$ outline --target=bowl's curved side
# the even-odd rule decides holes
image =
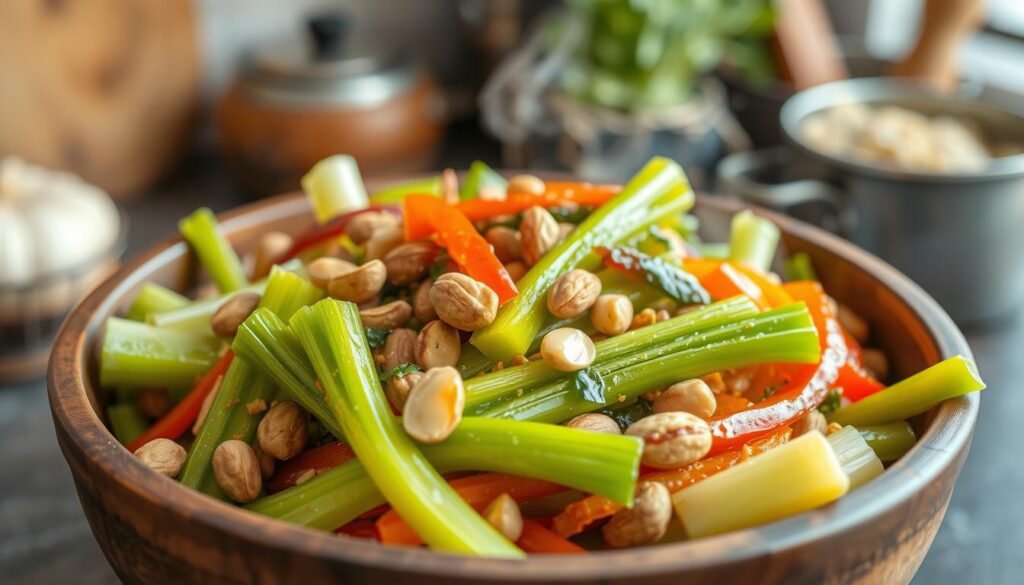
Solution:
[[[284,574],[310,582],[382,580],[389,582],[443,583],[493,581],[569,582],[728,583],[908,582],[935,535],[967,451],[978,406],[977,395],[945,403],[930,415],[931,423],[914,450],[875,481],[826,508],[763,527],[692,542],[573,558],[534,559],[526,563],[448,556],[415,549],[388,548],[283,524],[207,498],[147,469],[118,444],[100,421],[91,366],[103,321],[145,281],[153,280],[179,288],[187,287],[192,269],[185,245],[174,238],[131,262],[76,307],[59,334],[49,369],[49,395],[60,446],[68,460],[89,523],[112,565],[125,582],[272,581]],[[951,354],[970,354],[967,345],[948,317],[924,292],[883,262],[829,235],[789,219],[766,213],[783,228],[788,249],[810,253],[826,286],[849,292],[843,300],[865,315],[877,327],[889,351],[903,352],[896,368],[901,376]],[[269,228],[298,230],[310,222],[305,202],[292,196],[257,203],[221,217],[234,244],[245,244]],[[740,205],[717,199],[702,199],[699,206],[711,220],[725,217]]]

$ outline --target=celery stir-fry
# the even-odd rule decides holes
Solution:
[[[728,243],[699,242],[691,189],[679,165],[657,157],[623,186],[502,175],[478,160],[457,185],[452,172],[387,188],[368,196],[353,158],[338,155],[320,162],[303,181],[314,215],[309,233],[264,235],[292,247],[251,242],[256,258],[246,258],[208,210],[200,209],[179,224],[204,278],[216,286],[221,296],[194,296],[146,282],[121,316],[108,319],[100,351],[99,381],[110,390],[105,410],[114,436],[149,467],[191,488],[281,521],[402,546],[424,546],[442,552],[503,558],[651,545],[671,539],[704,537],[778,520],[828,504],[872,481],[915,446],[924,411],[985,387],[968,356],[951,357],[889,386],[887,356],[874,347],[868,322],[830,296],[804,253],[778,259],[779,228],[748,210],[735,215]],[[771,268],[784,265],[790,280],[784,282]],[[167,408],[151,408],[154,392]]]

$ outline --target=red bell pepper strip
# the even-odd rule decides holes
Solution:
[[[313,229],[296,238],[291,248],[281,256],[275,260],[275,264],[279,264],[297,257],[303,252],[324,243],[328,240],[339,237],[344,234],[348,223],[355,217],[361,214],[374,211],[385,212],[398,216],[399,212],[398,207],[391,205],[372,205],[366,208],[346,213],[332,219],[328,223]]]
[[[207,396],[215,387],[218,379],[224,375],[233,359],[233,352],[228,350],[197,382],[191,391],[158,421],[141,435],[127,445],[128,450],[133,452],[147,443],[157,438],[176,439],[183,435],[190,429],[197,418],[203,403]]]
[[[797,368],[790,382],[770,397],[756,403],[747,409],[724,417],[713,417],[710,422],[713,440],[711,453],[718,453],[732,449],[757,437],[768,433],[776,428],[790,423],[821,404],[837,381],[841,368],[846,365],[848,350],[839,325],[829,306],[827,298],[819,282],[801,281],[783,285],[787,293],[796,300],[805,302],[817,329],[822,352],[820,362],[815,366],[802,366]]]
[[[276,471],[267,484],[267,493],[271,494],[279,492],[295,485],[299,477],[311,470],[318,473],[340,465],[355,457],[354,453],[349,445],[335,441],[303,452],[297,456],[279,465]]]
[[[525,552],[532,554],[579,554],[588,552],[584,548],[547,529],[538,522],[529,518],[524,518],[522,534],[516,544]]]
[[[588,207],[598,207],[616,195],[622,188],[618,185],[593,185],[586,183],[560,182],[548,182],[546,193],[539,195],[511,191],[504,200],[488,200],[476,198],[458,202],[457,207],[470,221],[478,221],[506,215],[515,215],[535,206],[547,208],[569,205]]]
[[[469,276],[491,288],[497,295],[501,304],[515,297],[518,293],[513,280],[493,252],[490,245],[477,231],[469,219],[456,208],[437,198],[419,195],[410,195],[403,202],[406,240],[411,242],[425,238],[433,233],[439,244],[446,249],[450,258]]]
[[[370,540],[379,540],[374,523],[368,520],[355,520],[335,530],[335,533],[345,535],[354,538]]]

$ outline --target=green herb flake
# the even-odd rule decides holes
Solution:
[[[576,390],[583,399],[589,402],[603,405],[605,402],[605,384],[603,380],[596,370],[592,368],[587,368],[578,371],[574,374],[573,379],[574,385]]]
[[[391,330],[384,328],[366,328],[366,335],[370,348],[376,349],[383,346]]]
[[[382,374],[381,379],[382,383],[385,383],[393,377],[401,377],[413,373],[421,372],[422,370],[416,363],[403,363]]]
[[[842,393],[837,390],[831,390],[818,409],[822,414],[829,414],[837,410],[841,405]]]

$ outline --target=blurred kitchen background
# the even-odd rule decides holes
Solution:
[[[1024,282],[1024,3],[1019,0],[206,0],[6,0],[0,4],[0,460],[0,581],[107,583],[115,580],[88,531],[55,443],[41,376],[50,339],[70,306],[121,259],[172,235],[178,218],[202,204],[221,211],[260,197],[297,190],[300,176],[317,160],[335,153],[353,154],[368,178],[428,173],[481,160],[494,167],[567,172],[593,180],[622,181],[656,153],[682,161],[695,187],[705,193],[739,197],[796,215],[845,236],[891,261],[929,290],[966,329],[989,385],[974,448],[936,543],[914,583],[1013,583],[1024,570],[1024,560],[1007,547],[1024,535],[1014,487],[1024,486],[1024,471],[1008,462],[1021,442],[1001,434],[1014,427],[1011,383],[1024,374],[1012,351],[1024,342],[1018,311]]]

